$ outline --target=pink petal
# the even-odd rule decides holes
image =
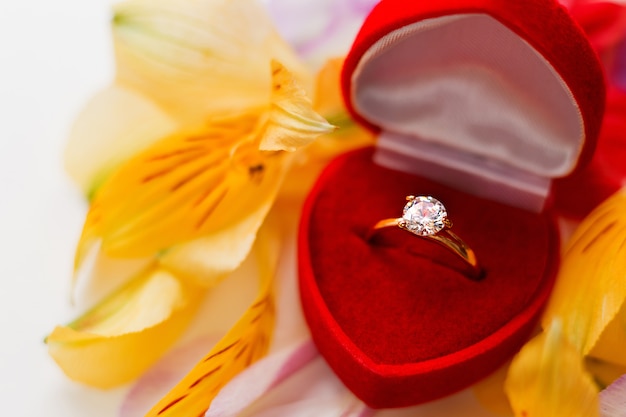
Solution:
[[[305,58],[310,61],[322,62],[332,56],[338,56],[346,53],[366,16],[379,0],[323,0],[295,2],[288,0],[269,0],[268,9],[282,36]]]
[[[276,325],[272,341],[270,353],[276,352],[290,346],[294,346],[304,339],[310,339],[310,334],[301,307],[297,276],[298,276],[296,247],[297,227],[297,220],[284,222],[282,226],[290,229],[285,232],[284,247],[280,257],[280,263],[276,278],[278,291]]]
[[[626,375],[624,375],[600,393],[600,399],[601,417],[626,417]]]
[[[321,357],[317,356],[314,360],[272,388],[243,410],[237,410],[232,413],[224,413],[219,416],[264,417],[299,417],[320,416],[369,417],[375,413],[351,393],[339,380]],[[217,415],[207,413],[207,417]]]
[[[219,336],[207,336],[184,345],[172,351],[141,377],[129,392],[120,409],[120,417],[142,417],[181,379],[190,371],[193,367],[219,340]]]
[[[311,340],[306,340],[283,349],[259,361],[233,379],[229,384],[225,386],[213,401],[211,406],[205,417],[221,417],[237,415],[249,405],[288,378],[316,357],[317,352]]]

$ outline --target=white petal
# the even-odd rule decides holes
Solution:
[[[318,357],[300,370],[269,391],[264,396],[238,415],[242,417],[299,417],[322,416],[362,417],[369,415],[374,412],[352,394],[339,380],[321,357]]]
[[[612,384],[606,389],[600,393],[600,401],[601,417],[626,417],[626,374]]]
[[[205,417],[219,417],[234,416],[241,412],[253,402],[265,395],[273,388],[302,368],[317,356],[317,352],[311,340],[307,340],[288,347],[259,361],[231,381],[218,395],[213,401]]]

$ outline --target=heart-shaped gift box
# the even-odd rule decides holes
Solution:
[[[407,406],[439,398],[468,386],[492,372],[514,354],[529,337],[552,288],[558,266],[560,247],[555,217],[549,206],[551,179],[569,175],[591,159],[603,112],[605,90],[600,66],[583,33],[559,4],[549,0],[444,0],[422,1],[383,0],[366,20],[345,62],[342,81],[345,102],[355,118],[378,133],[377,146],[341,155],[325,169],[308,198],[303,211],[299,240],[299,278],[303,310],[318,349],[341,380],[360,398],[374,408]],[[471,280],[453,255],[438,245],[400,230],[381,231],[375,240],[366,238],[372,226],[381,219],[401,216],[405,195],[431,195],[445,203],[455,231],[475,252],[485,271],[484,280]]]

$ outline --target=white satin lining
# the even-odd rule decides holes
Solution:
[[[467,14],[425,20],[392,32],[380,40],[365,54],[353,75],[352,99],[356,111],[386,132],[436,144],[449,151],[472,155],[480,166],[490,167],[483,161],[491,161],[500,167],[511,166],[510,176],[523,171],[531,176],[552,178],[566,175],[575,167],[584,141],[583,119],[578,106],[566,84],[549,63],[523,39],[490,16],[482,14]],[[501,175],[508,175],[505,169]]]

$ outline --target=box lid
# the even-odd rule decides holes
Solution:
[[[479,0],[417,1],[382,0],[365,22],[346,60],[342,77],[345,102],[355,118],[393,141],[400,137],[411,143],[431,160],[441,159],[465,166],[473,176],[476,167],[489,173],[483,175],[504,177],[539,186],[546,195],[550,179],[566,176],[587,163],[593,154],[603,114],[605,90],[601,67],[585,36],[563,7],[554,1],[536,0],[513,2],[502,0]]]

